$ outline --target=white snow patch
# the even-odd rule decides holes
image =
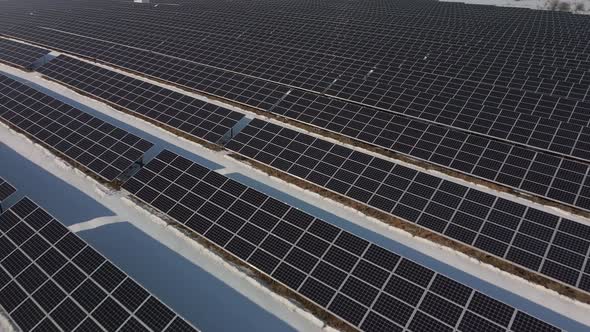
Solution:
[[[17,330],[12,322],[8,319],[4,310],[1,310],[1,306],[0,308],[0,331],[7,332],[17,332]]]
[[[458,0],[441,0],[439,1],[452,2],[460,2],[468,4],[489,5],[505,7],[525,8],[539,10],[550,10],[550,0]],[[565,11],[573,12],[579,14],[586,14],[590,13],[590,0],[559,0],[560,3],[567,3],[570,9]],[[584,6],[581,11],[576,11],[576,5],[580,4]]]
[[[100,217],[89,220],[88,221],[68,226],[69,230],[75,233],[85,231],[120,222],[125,222],[117,216],[108,216],[106,217]]]

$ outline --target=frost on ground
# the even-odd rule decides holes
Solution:
[[[439,1],[462,2],[468,4],[492,5],[506,7],[514,7],[534,9],[570,12],[581,14],[586,14],[590,13],[590,0],[458,0],[441,0]]]
[[[91,244],[182,315],[204,330],[232,330],[283,331],[294,330],[317,331],[322,329],[315,318],[309,319],[306,312],[291,302],[276,296],[269,296],[269,290],[261,287],[258,281],[247,279],[241,270],[219,258],[177,231],[158,218],[150,218],[142,208],[131,206],[124,193],[110,191],[32,142],[4,126],[0,127],[0,156],[3,162],[0,168],[0,174],[20,188],[19,195],[28,195],[73,229]],[[248,165],[226,157],[225,153],[212,151],[131,116],[112,109],[104,104],[75,93],[58,84],[41,79],[37,73],[25,73],[0,64],[0,70],[20,79],[30,81],[34,87],[87,112],[155,143],[151,155],[164,148],[171,150],[263,192],[411,259],[551,323],[570,330],[583,330],[590,322],[587,312],[590,306],[576,302],[474,260],[466,256],[423,239],[417,239],[398,229],[391,227],[335,202],[276,179],[252,169]]]
[[[17,330],[9,319],[6,312],[3,310],[1,306],[0,307],[0,331],[5,332],[17,332]]]

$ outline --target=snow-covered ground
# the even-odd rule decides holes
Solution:
[[[554,8],[551,6],[557,6],[561,3],[565,3],[570,7],[562,9],[565,11],[586,14],[590,12],[590,0],[440,0],[438,1],[457,2],[462,2],[468,4],[490,5],[506,7],[512,7],[547,10],[550,9],[559,10],[559,8]]]
[[[322,324],[295,305],[273,294],[236,268],[227,263],[132,202],[121,192],[112,192],[47,152],[46,150],[0,124],[0,175],[18,187],[19,191],[12,201],[26,195],[35,200],[183,316],[205,331],[255,330],[259,331],[322,330]],[[590,318],[587,314],[590,306],[578,303],[458,253],[423,239],[413,238],[406,233],[363,215],[352,209],[271,177],[229,157],[225,153],[212,151],[129,115],[117,111],[104,104],[77,94],[58,84],[42,79],[37,73],[27,73],[0,64],[0,71],[22,81],[29,82],[33,87],[155,143],[149,154],[148,159],[163,148],[173,151],[264,192],[455,279],[542,319],[571,331],[586,330],[590,324]]]

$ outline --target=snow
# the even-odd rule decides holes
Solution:
[[[6,316],[7,315],[5,311],[0,307],[0,331],[7,332],[16,332],[15,326],[13,324]]]
[[[459,0],[461,1],[453,0],[441,0],[439,1],[454,2],[460,2],[468,4],[491,5],[505,7],[515,7],[519,8],[540,9],[547,10],[549,6],[550,0]],[[574,12],[575,6],[579,3],[583,4],[584,8],[582,11],[575,13],[586,14],[590,12],[590,0],[561,0],[557,2],[562,2],[570,4],[570,11]]]
[[[322,323],[295,304],[273,293],[234,265],[230,264],[127,198],[125,192],[113,191],[104,187],[21,135],[0,124],[0,175],[18,187],[19,191],[12,201],[26,194],[39,203],[175,310],[203,330],[231,330],[284,331],[295,330],[318,331],[324,328]],[[263,192],[398,253],[551,323],[572,331],[583,330],[590,322],[587,312],[590,306],[579,303],[427,240],[413,237],[405,232],[364,215],[355,210],[267,175],[229,157],[226,153],[212,151],[141,120],[113,109],[104,104],[78,94],[60,85],[41,78],[35,73],[26,73],[0,64],[0,70],[16,79],[30,82],[34,87],[85,111],[153,142],[156,146],[148,153],[147,160],[164,148],[171,150]]]

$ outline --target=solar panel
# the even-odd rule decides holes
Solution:
[[[236,101],[249,106],[258,108],[339,133],[398,152],[404,153],[446,167],[562,203],[590,210],[590,186],[585,184],[588,172],[588,165],[576,161],[567,160],[512,145],[491,140],[459,131],[452,131],[421,122],[404,118],[351,104],[296,90],[284,97],[288,89],[283,86],[258,79],[199,65],[186,61],[149,52],[122,47],[112,47],[101,57],[103,61],[179,85]],[[561,134],[553,138],[552,149],[570,148],[573,140],[572,132],[562,123],[563,128],[557,131]],[[574,153],[585,155],[585,148]],[[333,107],[345,109],[340,113]],[[307,105],[315,108],[306,110]],[[579,137],[587,137],[586,132]],[[272,108],[279,101],[278,105]]]
[[[21,331],[168,331],[197,331],[194,327],[173,311],[84,241],[28,198],[24,198],[0,216],[0,304]]]
[[[459,99],[395,87],[369,86],[363,87],[368,90],[354,90],[346,100],[358,99],[360,103],[419,119],[456,129],[483,135],[489,137],[519,144],[583,160],[590,161],[590,128],[574,124],[511,111],[503,111],[489,106],[485,106],[474,98]],[[344,94],[336,93],[339,97]]]
[[[538,331],[538,326],[552,332],[560,330],[552,326],[403,257],[363,239],[169,151],[164,150],[122,186],[142,201],[174,219],[178,223],[199,234],[214,244],[355,327],[365,331],[402,331],[405,327],[415,331],[435,326],[437,331],[452,331],[455,326],[469,326],[475,324],[484,324],[499,331]],[[512,316],[525,323],[518,326],[513,324]]]
[[[98,36],[105,42],[121,44],[133,47],[142,47],[142,51],[155,52],[200,63],[252,76],[263,77],[267,80],[321,93],[337,77],[336,87],[343,83],[349,89],[355,90],[359,79],[367,77],[379,84],[391,85],[420,90],[434,95],[443,91],[432,86],[433,82],[446,88],[445,93],[451,93],[455,96],[473,92],[473,85],[500,95],[500,103],[492,100],[498,98],[494,95],[481,101],[486,107],[499,107],[504,110],[530,111],[529,107],[536,106],[535,111],[562,121],[577,121],[585,126],[588,122],[588,103],[577,103],[576,99],[584,100],[587,90],[572,91],[575,84],[583,84],[582,74],[569,66],[552,62],[552,66],[569,68],[566,73],[558,77],[562,70],[553,70],[550,77],[564,79],[565,83],[557,80],[549,81],[540,76],[537,81],[529,76],[538,75],[530,66],[517,71],[503,63],[501,67],[479,62],[468,65],[477,67],[477,72],[440,58],[449,54],[448,44],[438,45],[436,50],[429,52],[420,49],[420,53],[425,52],[427,59],[405,54],[404,47],[391,47],[385,59],[374,60],[398,64],[398,69],[381,62],[376,65],[357,59],[329,54],[319,54],[310,50],[273,44],[272,50],[258,36],[247,33],[250,40],[246,43],[237,36],[223,40],[196,40],[187,36],[186,25],[180,27],[171,22],[166,22],[167,29],[160,34],[147,33],[151,26],[147,22],[127,21],[102,16],[99,21],[91,22],[86,18],[81,22],[54,22],[54,28],[67,31],[71,34],[82,34],[94,38]],[[524,100],[511,101],[512,95],[529,91],[535,93],[526,97],[536,99],[534,104],[520,102]],[[404,40],[388,40],[402,46],[417,46],[415,41],[406,36],[396,36]],[[369,81],[359,94],[351,96],[353,100],[364,99],[364,92],[371,91],[373,81]],[[537,103],[547,92],[565,98],[557,103],[545,99]],[[432,44],[439,43],[443,36],[433,37],[435,32],[419,35],[432,40]],[[465,85],[448,84],[450,79],[471,82]],[[511,87],[515,86],[521,89],[510,94],[504,91],[507,85]],[[466,56],[471,54],[463,49],[459,53],[456,49],[452,52]],[[568,112],[572,102],[576,104],[570,116],[563,114]],[[499,75],[494,72],[498,69],[507,71]],[[414,32],[406,28],[394,31]],[[504,53],[501,58],[493,60],[506,61]],[[545,144],[533,139],[532,144]],[[474,94],[470,98],[475,101],[479,97]],[[18,35],[21,31],[15,29],[14,33]],[[438,50],[445,51],[433,56]],[[357,76],[341,75],[353,73]],[[461,59],[467,61],[474,59]]]
[[[254,107],[270,107],[281,99],[277,106],[270,110],[274,113],[344,134],[394,151],[403,153],[482,178],[541,196],[552,200],[586,209],[590,209],[590,189],[587,189],[584,180],[587,176],[588,165],[513,146],[464,133],[453,131],[384,113],[376,113],[372,110],[294,90],[281,101],[284,91],[279,91],[274,88],[262,88],[261,93],[245,93],[261,80],[243,78],[246,87],[237,97],[229,95],[228,98],[236,98],[246,105]],[[237,91],[229,83],[213,90],[201,87],[209,93],[225,95],[223,91]],[[198,80],[202,77],[211,77],[212,72],[205,75],[197,74],[193,77]],[[268,101],[258,102],[266,94]],[[201,88],[185,81],[192,88]],[[172,62],[163,67],[175,66]],[[139,62],[135,57],[129,61]]]
[[[518,85],[531,91],[576,97],[574,85],[588,83],[582,72],[589,67],[584,47],[574,31],[564,40],[543,30],[539,23],[560,25],[555,30],[578,31],[577,25],[562,17],[558,20],[537,16],[543,14],[511,11],[499,13],[502,9],[485,9],[469,6],[457,8],[450,4],[422,5],[418,13],[409,8],[407,3],[374,11],[367,17],[366,8],[373,8],[374,4],[365,4],[353,10],[354,25],[342,25],[342,18],[327,14],[335,11],[342,12],[352,8],[340,8],[335,4],[309,12],[310,8],[294,4],[294,10],[282,10],[282,24],[277,24],[278,16],[262,2],[256,2],[264,9],[240,8],[239,13],[226,7],[204,15],[202,10],[182,6],[172,10],[161,7],[151,11],[146,8],[112,4],[80,8],[79,17],[72,17],[72,12],[45,11],[33,18],[19,17],[22,21],[39,23],[131,46],[139,46],[165,53],[171,56],[187,58],[230,70],[298,83],[304,75],[276,75],[299,65],[313,71],[333,72],[339,75],[349,73],[358,78],[368,75],[388,83],[393,80],[396,69],[401,69],[402,75],[411,70],[414,75],[443,75],[464,80],[493,82],[497,86]],[[460,27],[450,27],[444,19],[448,12],[441,10],[443,6],[467,19]],[[329,53],[320,48],[328,35],[339,41],[331,43]],[[71,19],[67,24],[53,18],[67,13]],[[493,17],[485,24],[470,15]],[[141,19],[128,20],[129,12],[141,13]],[[197,32],[206,33],[209,38],[189,38]],[[303,32],[296,28],[304,21],[310,27]],[[362,18],[372,17],[371,26],[365,26]],[[311,20],[309,14],[322,15],[323,20]],[[247,15],[263,16],[265,20],[254,20]],[[230,18],[242,24],[227,25],[230,20],[222,18]],[[499,27],[509,30],[510,34],[498,33]],[[272,35],[259,32],[272,28]],[[18,20],[7,15],[9,20],[18,25]],[[560,61],[555,58],[560,56],[566,59]],[[221,34],[225,38],[212,38]],[[343,34],[349,38],[337,38]]]
[[[264,164],[344,196],[453,239],[477,248],[485,252],[585,291],[590,292],[590,276],[584,268],[586,264],[590,247],[590,227],[586,225],[529,207],[413,169],[299,132],[254,118],[233,140],[226,144],[226,148]]]
[[[40,73],[54,80],[118,107],[181,131],[193,136],[213,143],[217,142],[232,129],[237,122],[243,118],[244,114],[226,109],[134,78],[94,65],[62,55],[38,69]]]
[[[466,109],[485,106],[486,111],[499,110],[514,112],[509,114],[517,117],[518,113],[546,118],[558,121],[569,122],[585,126],[590,124],[589,105],[585,101],[585,92],[579,96],[569,95],[569,89],[559,97],[553,95],[549,96],[538,90],[531,91],[523,90],[526,85],[532,80],[528,77],[511,78],[507,87],[479,80],[472,81],[441,75],[412,72],[409,74],[401,69],[394,69],[387,73],[394,76],[387,83],[381,82],[370,76],[365,80],[360,80],[350,76],[340,76],[324,93],[328,95],[350,100],[354,100],[370,106],[389,108],[389,104],[380,102],[383,96],[391,98],[390,93],[400,92],[404,89],[415,92],[420,92],[440,96],[447,101],[454,98],[453,105],[467,106]],[[552,91],[560,95],[557,89]]]
[[[142,75],[215,96],[222,97],[241,104],[262,109],[270,108],[285,95],[289,88],[272,82],[225,71],[184,60],[160,55],[156,53],[104,42],[89,38],[41,28],[26,27],[10,33],[11,37],[20,38],[58,50],[86,57],[90,59],[100,61]]]
[[[397,153],[401,153],[471,175],[584,209],[590,209],[590,182],[588,182],[589,168],[587,164],[536,151],[462,132],[387,113],[322,96],[293,90],[269,112],[347,136]]]
[[[14,187],[8,182],[1,177],[0,178],[0,203],[1,203],[6,200],[9,196],[16,192],[16,188]]]
[[[7,34],[11,37],[28,41],[35,44],[76,55],[92,58],[96,57],[97,55],[113,45],[99,40],[72,35],[64,34],[57,34],[33,25],[21,25],[17,30]]]
[[[0,38],[0,61],[24,69],[30,68],[33,63],[49,53],[49,51],[44,49],[14,41]]]
[[[289,91],[288,87],[257,78],[226,71],[184,60],[146,51],[139,50],[128,47],[119,46],[110,48],[98,57],[99,60],[117,67],[180,86],[215,96],[222,97],[252,107],[263,109],[268,109],[274,105]]]
[[[516,112],[500,111],[489,104],[482,108],[482,104],[473,98],[473,102],[469,103],[463,99],[451,98],[430,93],[421,93],[415,90],[400,90],[396,85],[391,90],[389,86],[373,86],[371,82],[364,82],[360,88],[358,83],[353,81],[353,87],[346,86],[341,89],[348,89],[347,94],[338,95],[350,101],[368,101],[368,105],[374,106],[460,129],[467,130],[492,137],[516,142],[567,155],[572,155],[578,158],[584,158],[588,155],[589,131],[577,136],[576,134],[584,129],[574,124],[563,125],[558,122],[531,115],[525,116]],[[209,65],[261,77],[283,83],[286,77],[295,79],[311,76],[301,72],[295,73],[276,70],[295,67],[285,65],[279,68],[272,66],[264,67],[259,71],[244,71],[244,67],[233,67],[235,62],[205,62]],[[157,45],[152,51],[187,59],[186,54],[194,54],[192,49],[186,50],[187,44],[177,40],[169,40]],[[130,31],[114,31],[111,26],[102,26],[101,34],[107,39],[113,42],[122,42],[130,38],[123,36]],[[75,31],[86,30],[91,36],[98,27],[83,25],[74,27],[70,25],[62,29]],[[290,82],[284,83],[321,93],[325,83],[316,88]],[[544,102],[535,108],[554,110],[555,106],[551,107]],[[196,56],[189,59],[203,64],[204,58]],[[583,107],[572,112],[584,114],[589,108]],[[335,76],[327,77],[320,75],[325,82],[333,81]],[[274,74],[267,74],[267,68],[275,69]],[[170,53],[170,50],[175,50],[179,53]],[[578,137],[574,141],[571,136]],[[462,94],[460,90],[455,94]],[[334,87],[340,82],[336,81]],[[554,111],[559,113],[559,108]]]
[[[140,20],[126,21],[115,13],[92,22],[72,22],[66,25],[58,24],[59,28],[72,32],[93,36],[97,35],[109,41],[160,52],[168,55],[187,59],[249,75],[264,77],[274,81],[320,92],[325,85],[308,84],[310,76],[326,77],[331,74],[355,74],[357,78],[365,76],[368,71],[371,77],[387,83],[400,83],[396,79],[410,71],[419,79],[425,76],[436,76],[436,79],[454,78],[463,80],[468,79],[474,82],[489,81],[498,86],[515,85],[530,91],[549,92],[556,95],[577,97],[576,93],[570,93],[572,88],[563,89],[563,82],[556,79],[564,80],[572,85],[579,80],[574,66],[552,63],[545,66],[567,67],[567,71],[550,71],[555,80],[529,79],[539,73],[533,68],[519,66],[518,71],[504,63],[499,66],[468,58],[473,55],[465,49],[465,40],[459,53],[457,49],[449,50],[449,45],[458,41],[435,30],[428,34],[420,33],[419,38],[431,41],[427,46],[437,48],[429,53],[421,49],[427,56],[423,58],[409,55],[403,47],[418,47],[419,42],[409,36],[416,33],[415,29],[397,26],[392,35],[404,31],[404,35],[388,41],[398,47],[389,49],[386,59],[373,59],[378,65],[370,64],[370,59],[376,52],[366,52],[366,59],[357,59],[340,55],[318,53],[303,47],[296,47],[274,43],[271,50],[260,36],[249,31],[225,35],[226,38],[219,40],[191,39],[188,30],[196,23],[189,21],[183,23],[182,28],[165,17],[148,17],[166,25],[167,29],[158,34],[147,33],[150,23]],[[273,30],[274,38],[285,38],[283,29],[293,29],[287,23],[285,28]],[[364,42],[363,47],[368,49],[375,46],[357,38],[352,38],[357,42]],[[448,62],[449,53],[458,58],[453,60],[466,65],[461,66],[456,63]],[[215,28],[204,25],[200,30],[215,33]],[[492,60],[499,62],[506,61],[506,54],[502,56]],[[396,67],[386,66],[385,61],[396,63]],[[367,39],[377,36],[362,32]],[[315,37],[312,28],[307,38]],[[248,36],[247,42],[240,38],[243,34]],[[199,18],[208,22],[213,17]],[[182,15],[176,15],[175,20],[182,19]],[[441,44],[441,39],[448,40],[446,44]],[[163,39],[163,35],[169,35],[169,39]],[[332,45],[335,49],[343,45]],[[247,20],[242,26],[249,26]],[[406,80],[401,83],[407,83],[412,80]],[[495,70],[503,71],[500,75]],[[325,69],[328,65],[332,71]],[[427,83],[417,82],[422,85]]]
[[[141,159],[144,153],[151,148],[153,144],[122,129],[101,120],[10,78],[0,74],[0,120],[12,126],[45,146],[50,148],[85,168],[107,182],[113,181],[122,175],[132,164]]]

